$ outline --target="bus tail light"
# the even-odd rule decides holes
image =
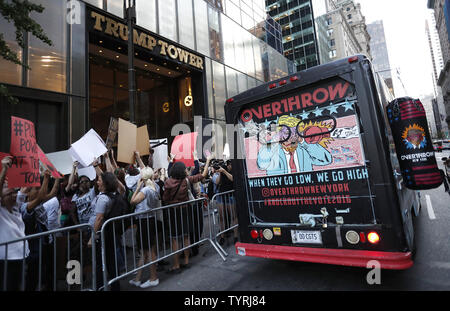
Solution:
[[[380,239],[379,235],[375,232],[370,232],[367,236],[368,241],[373,244],[374,244],[378,243]]]
[[[352,56],[354,57],[350,57],[348,60],[349,63],[353,63],[358,61],[358,56]]]
[[[257,230],[252,230],[250,233],[250,234],[253,239],[257,239],[259,236],[259,234]]]

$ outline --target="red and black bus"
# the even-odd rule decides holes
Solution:
[[[236,207],[239,225],[240,241],[235,245],[238,255],[352,266],[366,267],[369,261],[377,260],[383,269],[407,269],[413,265],[412,256],[415,250],[413,218],[418,215],[420,208],[419,193],[406,188],[401,175],[396,153],[385,110],[391,98],[383,81],[375,75],[370,62],[365,56],[360,55],[318,66],[254,88],[227,100],[225,107],[227,124],[233,124],[237,130],[237,138],[232,144],[233,171]]]

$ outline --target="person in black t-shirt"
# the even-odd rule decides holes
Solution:
[[[226,194],[217,196],[218,207],[219,215],[219,219],[221,230],[222,232],[229,228],[237,224],[237,216],[235,208],[234,197],[233,193]],[[227,192],[234,189],[233,185],[233,181],[231,160],[226,161],[226,167],[221,167],[216,171],[220,173],[216,181],[216,183],[218,186],[219,193]],[[234,229],[234,243],[236,243],[238,239],[238,232],[237,225]],[[223,245],[225,241],[224,234],[222,234],[219,240],[219,244]]]

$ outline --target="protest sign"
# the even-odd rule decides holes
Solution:
[[[137,151],[139,152],[141,156],[149,154],[149,145],[150,147],[148,132],[146,125],[137,128],[137,126],[125,120],[119,118],[118,127],[118,143],[117,162],[130,163],[130,164],[135,162],[134,152]]]
[[[106,141],[106,147],[108,150],[111,149],[112,146],[115,141],[118,131],[118,119],[113,117],[110,118],[110,123],[108,131],[108,135]]]
[[[168,151],[168,147],[167,138],[163,138],[165,139],[158,139],[150,140],[150,146],[151,144],[153,151],[154,149],[153,160],[153,167],[154,169],[163,168],[167,168],[169,164],[168,159],[167,161]]]
[[[44,167],[50,171],[52,176],[55,178],[62,178],[62,175],[60,174],[52,163],[46,156],[40,147],[37,144],[38,154],[39,160],[40,160]]]
[[[78,176],[87,176],[91,181],[95,180],[95,179],[97,175],[96,174],[95,168],[92,166],[87,166],[89,167],[78,168]]]
[[[80,139],[76,142],[71,145],[69,151],[72,157],[77,161],[84,167],[88,167],[98,158],[107,152],[105,144],[99,135],[94,131],[96,130],[91,129]]]
[[[34,123],[28,120],[12,116],[11,119],[11,140],[10,153],[13,157],[13,165],[8,171],[8,185],[10,188],[19,187],[27,187],[40,186],[39,161]]]
[[[136,125],[124,120],[119,118],[118,142],[117,161],[125,163],[134,163],[134,153],[136,150]]]
[[[197,138],[198,134],[196,131],[192,133],[184,134],[176,136],[172,144],[171,149],[171,153],[175,155],[175,161],[179,162],[183,162],[187,167],[194,166],[193,152],[196,147]]]
[[[73,162],[73,160],[68,150],[63,150],[65,151],[61,151],[52,153],[47,153],[46,156],[51,162],[58,171],[59,172],[64,175],[69,174],[72,172]]]

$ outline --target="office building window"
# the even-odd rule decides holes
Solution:
[[[66,92],[66,66],[67,44],[67,23],[64,15],[59,13],[66,10],[66,4],[64,1],[42,0],[36,0],[32,3],[40,4],[46,8],[42,13],[32,12],[31,16],[37,23],[41,25],[44,31],[52,42],[52,46],[48,45],[32,35],[29,36],[28,57],[28,63],[31,68],[28,72],[28,86],[34,88],[48,90],[58,92]]]

